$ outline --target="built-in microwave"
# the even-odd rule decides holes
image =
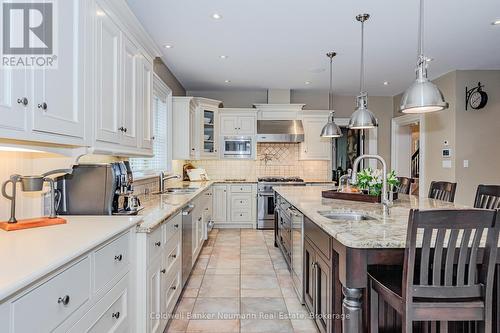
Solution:
[[[222,150],[224,158],[245,159],[250,159],[254,158],[254,138],[251,136],[224,136],[222,142]]]

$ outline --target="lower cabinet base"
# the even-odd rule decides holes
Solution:
[[[219,229],[229,229],[233,228],[236,229],[253,229],[255,228],[254,224],[250,222],[246,223],[229,223],[219,222],[215,222],[214,227],[214,228]]]

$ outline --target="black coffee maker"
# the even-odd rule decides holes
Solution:
[[[133,175],[128,161],[119,162],[98,164],[82,164],[74,165],[72,174],[60,177],[55,180],[55,186],[58,199],[57,209],[57,213],[61,215],[136,215],[142,208],[139,200],[133,192]]]

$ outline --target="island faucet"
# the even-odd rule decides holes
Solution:
[[[386,216],[390,215],[390,208],[392,207],[393,203],[392,189],[388,192],[387,179],[387,165],[385,161],[381,156],[377,155],[362,155],[357,157],[354,163],[353,168],[352,179],[351,180],[353,184],[357,184],[357,172],[359,164],[362,160],[367,159],[373,159],[377,160],[382,164],[383,172],[383,179],[381,199],[383,206],[383,215]]]
[[[163,171],[161,171],[159,177],[159,193],[163,193],[165,190],[165,181],[171,179],[179,179],[182,177],[179,175],[165,175],[167,174]]]

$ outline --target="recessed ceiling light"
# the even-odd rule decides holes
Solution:
[[[232,82],[230,81],[232,80],[226,80],[223,82],[228,83]]]
[[[384,81],[383,83],[385,86],[389,85],[389,82],[388,81]]]
[[[225,55],[220,55],[220,57],[219,55],[220,59],[226,59],[229,57]]]
[[[223,17],[221,15],[217,13],[213,13],[211,17],[215,20],[219,20]]]
[[[100,10],[97,10],[96,13],[97,16],[101,16],[101,17],[106,15],[104,11]]]
[[[493,20],[492,25],[500,25],[500,19],[494,21]]]
[[[171,44],[167,44],[163,46],[165,47],[163,48],[170,49],[173,47]]]
[[[310,85],[312,83],[310,81],[306,81],[304,82],[306,85]]]

